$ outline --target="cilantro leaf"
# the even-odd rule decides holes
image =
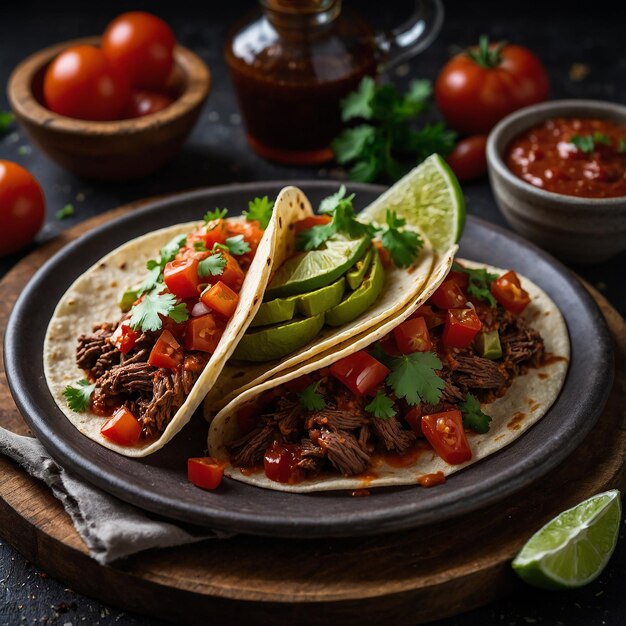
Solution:
[[[165,316],[171,316],[174,321],[179,322],[184,321],[189,317],[184,303],[176,305],[176,295],[169,293],[158,293],[155,289],[145,295],[143,299],[132,307],[131,312],[130,324],[132,329],[136,330],[140,328],[143,332],[160,330],[162,327],[162,321],[160,315]],[[184,313],[181,306],[185,308]]]
[[[322,395],[316,391],[319,384],[319,380],[309,385],[301,392],[297,393],[300,404],[306,409],[310,411],[316,411],[324,409],[326,407],[326,403]]]
[[[228,238],[224,241],[227,247],[230,254],[235,255],[241,255],[245,254],[251,250],[250,246],[244,239],[243,234],[239,234]]]
[[[62,393],[65,398],[70,409],[76,412],[83,412],[89,407],[92,395],[97,384],[91,384],[86,380],[83,379],[75,384],[66,386]]]
[[[222,275],[227,263],[225,256],[219,252],[214,254],[199,262],[198,269],[198,273],[201,277]]]
[[[620,138],[617,148],[617,152],[620,154],[626,153],[626,139],[624,138]]]
[[[269,223],[271,218],[274,206],[274,202],[269,200],[266,195],[262,198],[257,197],[248,203],[248,211],[244,211],[242,212],[247,221],[258,221],[260,226],[263,230],[267,229]]]
[[[229,209],[223,208],[225,209],[219,209],[217,208],[212,211],[207,211],[204,216],[204,220],[205,224],[209,223],[209,222],[217,220],[222,219],[227,215]]]
[[[484,434],[489,431],[490,423],[492,418],[484,413],[481,409],[481,406],[477,398],[471,394],[467,394],[465,400],[459,404],[462,414],[464,426],[478,433]]]
[[[474,269],[465,267],[455,262],[451,268],[455,271],[462,272],[468,274],[469,280],[467,291],[471,295],[487,303],[493,308],[497,307],[497,303],[491,292],[491,283],[498,278],[497,274],[491,273],[482,268],[478,268]]]
[[[417,232],[410,230],[399,230],[406,225],[406,220],[398,217],[395,212],[388,210],[386,214],[386,227],[381,230],[381,241],[384,248],[387,249],[394,263],[398,267],[409,267],[416,259],[424,243]]]
[[[575,135],[570,139],[570,143],[583,153],[590,153],[594,151],[598,145],[602,145],[611,146],[611,139],[604,133],[596,131],[590,135]]]
[[[344,130],[335,140],[332,146],[337,162],[342,165],[354,160],[357,160],[361,154],[366,152],[366,148],[371,144],[375,137],[376,132],[373,126],[365,124]]]
[[[67,204],[60,209],[56,211],[55,216],[57,220],[63,220],[74,215],[74,206],[71,204]]]
[[[179,235],[173,238],[164,246],[160,250],[160,264],[163,269],[165,264],[173,260],[182,246],[183,246],[188,236],[184,235]]]
[[[370,355],[382,363],[389,368],[394,359],[394,358],[385,352],[380,343],[381,342],[376,342],[373,347],[369,351]]]
[[[5,134],[8,130],[9,127],[15,119],[13,113],[5,111],[0,111],[0,135]]]
[[[336,227],[331,220],[330,223],[322,225],[314,226],[311,228],[300,232],[297,237],[297,249],[303,251],[309,251],[319,248],[322,244],[333,236],[336,232]]]
[[[203,240],[199,240],[201,241],[195,241],[193,244],[194,250],[197,251],[202,252],[207,250],[205,241]]]
[[[373,400],[369,404],[365,406],[365,410],[371,413],[379,419],[388,420],[396,414],[393,401],[381,391],[379,390]]]
[[[431,404],[435,404],[439,402],[445,384],[443,379],[438,376],[435,370],[441,369],[442,364],[438,357],[431,352],[417,352],[412,354],[394,358],[390,365],[391,373],[387,376],[386,381],[398,398],[405,398],[409,405],[416,405],[423,401]]]
[[[148,274],[144,280],[140,285],[138,291],[138,295],[152,290],[160,283],[162,283],[162,268],[158,261],[152,259],[147,262],[146,266],[148,270]]]
[[[362,79],[357,90],[349,94],[341,103],[343,121],[348,121],[355,118],[370,119],[372,114],[371,102],[376,91],[375,80],[371,77],[367,76]]]
[[[354,193],[348,198],[346,198],[346,187],[342,184],[337,192],[325,198],[320,202],[319,209],[319,213],[323,214],[332,213],[337,209],[342,202],[351,201],[354,197]]]
[[[189,318],[189,313],[186,305],[183,301],[173,307],[169,310],[168,315],[173,321],[177,323],[181,323],[185,321]]]

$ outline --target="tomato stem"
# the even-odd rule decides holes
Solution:
[[[474,47],[467,49],[466,54],[478,65],[487,69],[491,69],[499,66],[502,61],[502,50],[507,44],[506,40],[494,45],[490,44],[488,35],[481,35],[479,39],[479,43],[478,47]]]

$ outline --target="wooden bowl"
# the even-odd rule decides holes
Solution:
[[[210,89],[211,77],[209,69],[201,59],[187,48],[177,45],[174,52],[175,62],[174,80],[171,89],[176,98],[172,104],[159,112],[138,118],[101,122],[82,120],[59,115],[46,108],[43,97],[43,77],[48,66],[59,53],[72,46],[83,44],[99,45],[100,39],[92,37],[63,42],[33,54],[19,64],[11,74],[8,85],[8,99],[14,114],[34,144],[62,167],[81,177],[104,180],[131,179],[149,174],[163,165],[176,154],[196,122]]]

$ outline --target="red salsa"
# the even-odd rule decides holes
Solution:
[[[590,198],[626,197],[626,126],[604,120],[571,118],[557,118],[548,120],[518,136],[509,146],[505,155],[506,164],[515,175],[533,185],[549,191],[566,195]]]

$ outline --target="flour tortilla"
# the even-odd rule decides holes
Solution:
[[[216,380],[260,306],[266,286],[272,273],[293,251],[294,238],[286,236],[295,222],[314,213],[303,192],[294,187],[286,187],[279,193],[271,220],[260,242],[241,289],[237,309],[228,323],[217,347],[184,403],[172,418],[166,429],[158,439],[142,446],[126,447],[117,445],[102,436],[99,431],[105,419],[91,412],[77,413],[69,408],[63,394],[64,387],[85,377],[75,361],[77,339],[80,334],[91,334],[93,324],[117,321],[121,315],[118,303],[120,291],[143,280],[146,274],[146,261],[157,254],[159,249],[175,236],[192,232],[200,223],[191,222],[162,229],[134,239],[111,252],[82,274],[70,287],[58,303],[47,330],[43,353],[46,381],[57,404],[74,426],[83,434],[106,447],[129,457],[143,457],[158,450],[177,434],[188,421]],[[239,222],[245,218],[230,218]]]
[[[228,466],[225,472],[229,477],[255,486],[282,491],[303,493],[309,492],[407,485],[416,484],[422,476],[440,471],[447,476],[468,466],[507,446],[545,415],[558,396],[566,376],[570,354],[570,344],[566,325],[560,312],[548,295],[530,280],[520,276],[523,288],[530,294],[531,302],[522,315],[543,336],[546,352],[559,358],[550,358],[545,366],[529,369],[527,373],[514,379],[505,396],[483,407],[483,411],[492,417],[489,433],[483,434],[471,434],[469,439],[473,454],[471,461],[458,465],[449,465],[430,449],[419,455],[410,467],[393,467],[384,463],[375,468],[375,477],[360,477],[324,476],[293,485],[279,483],[268,479],[262,471],[243,474],[238,468]],[[342,358],[367,347],[388,333],[414,312],[433,292],[443,280],[450,266],[451,258],[440,260],[426,289],[405,309],[372,332],[365,333],[320,355],[317,359],[246,391],[225,407],[215,418],[210,429],[208,445],[211,456],[228,460],[227,445],[241,436],[237,426],[236,416],[239,409],[255,400],[263,391],[328,366]],[[485,267],[491,272],[502,274],[504,270],[468,261],[460,260],[467,267]]]

